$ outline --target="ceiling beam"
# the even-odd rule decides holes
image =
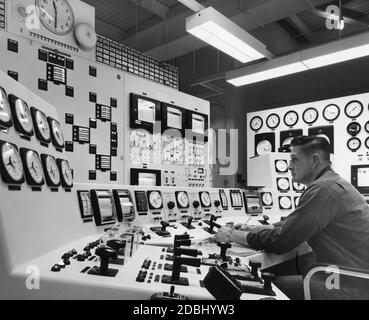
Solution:
[[[313,42],[314,41],[314,37],[313,33],[299,17],[295,14],[293,14],[287,18],[288,22],[292,24],[298,31],[298,32],[306,38],[309,42]]]
[[[140,42],[145,44],[141,49],[144,53],[159,60],[164,61],[192,52],[194,49],[194,37],[185,32],[185,18],[193,13],[191,11],[178,15],[164,22],[144,30],[135,36],[129,38],[122,41],[126,46],[133,47],[137,44],[137,37],[143,40]],[[212,6],[225,15],[229,17],[234,22],[247,31],[251,31],[285,18],[302,11],[310,9],[309,5],[304,0],[255,0],[248,5],[246,12],[240,12],[239,4],[239,0],[209,0],[204,3],[205,6]],[[309,2],[314,6],[319,6],[332,0],[310,0]],[[207,46],[207,44],[196,40],[196,50]]]
[[[164,20],[168,17],[169,13],[169,8],[164,5],[157,0],[131,0],[134,4],[138,5],[157,16],[158,16]]]

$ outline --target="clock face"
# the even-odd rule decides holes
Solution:
[[[369,121],[367,121],[365,125],[365,130],[368,134],[369,132]]]
[[[71,188],[73,185],[73,178],[72,171],[69,165],[68,161],[61,159],[57,159],[57,164],[59,168],[59,170],[61,174],[61,182],[63,187],[66,188]]]
[[[273,205],[273,201],[272,194],[269,192],[267,192],[262,194],[262,202],[264,206],[271,206]]]
[[[39,186],[44,184],[44,177],[41,160],[37,152],[25,148],[21,148],[20,150],[23,163],[25,170],[26,179],[28,184],[32,186]]]
[[[24,135],[32,136],[34,134],[33,130],[33,126],[31,113],[29,108],[26,102],[23,100],[13,95],[10,95],[11,108],[14,122],[14,124],[18,132]]]
[[[61,129],[60,123],[54,119],[50,117],[48,117],[48,121],[51,129],[51,138],[54,145],[58,148],[64,148],[64,137],[63,133]]]
[[[290,184],[288,179],[286,178],[280,178],[278,179],[277,180],[277,185],[279,190],[286,191],[290,189]]]
[[[24,182],[24,175],[22,163],[20,155],[16,146],[8,142],[0,141],[1,151],[1,159],[0,163],[1,175],[4,182],[11,184],[20,184]]]
[[[41,156],[43,168],[45,173],[46,181],[47,184],[51,187],[55,187],[60,185],[60,175],[58,167],[55,158],[49,155],[43,154]]]
[[[369,148],[369,136],[365,141],[365,145],[368,150]]]
[[[8,128],[12,125],[11,116],[11,112],[10,107],[5,90],[4,89],[0,87],[0,126]]]
[[[33,107],[32,106],[31,110],[35,128],[36,135],[38,139],[44,142],[50,142],[51,138],[50,131],[49,122],[48,124],[47,118],[45,114],[39,110]]]
[[[319,117],[319,113],[318,113],[317,109],[313,108],[309,108],[305,110],[303,114],[303,118],[304,122],[308,124],[312,124],[317,121],[318,117]]]
[[[286,160],[276,160],[275,165],[277,173],[278,172],[287,172],[288,170],[288,164]]]
[[[332,121],[336,120],[339,117],[340,113],[340,109],[337,105],[333,104],[329,104],[331,105],[326,106],[323,112],[323,116],[326,120],[331,122]]]
[[[292,208],[292,202],[291,198],[287,196],[284,196],[279,198],[279,204],[281,209],[287,210]]]
[[[278,127],[280,122],[280,117],[276,114],[275,113],[270,115],[269,115],[267,119],[267,125],[270,129],[274,129]]]
[[[360,101],[356,101],[356,100],[348,103],[345,108],[345,113],[348,117],[353,119],[356,118],[362,114],[364,108],[362,103]]]
[[[210,196],[208,192],[201,192],[200,195],[200,199],[203,207],[210,207],[211,205],[211,200]]]
[[[293,186],[295,191],[303,191],[305,189],[305,185],[304,184],[300,184],[300,183],[293,182]]]
[[[299,118],[298,114],[294,111],[290,111],[286,113],[284,117],[284,121],[285,125],[289,127],[293,127],[297,123]]]
[[[263,125],[263,121],[261,117],[257,116],[253,118],[252,119],[250,123],[250,126],[253,131],[257,131],[261,129]]]
[[[347,143],[347,148],[348,146],[349,150],[353,151],[353,152],[358,150],[359,148],[360,150],[361,144],[361,140],[358,138],[354,137],[354,138],[349,139]]]
[[[149,192],[149,204],[152,209],[158,209],[162,208],[163,204],[163,202],[161,194],[159,191],[153,191]]]
[[[72,31],[74,24],[74,16],[73,11],[70,5],[67,0],[36,0],[36,5],[39,17],[40,20],[45,27],[51,32],[58,35],[65,35]]]
[[[256,149],[257,153],[257,155],[261,155],[272,152],[272,144],[267,140],[263,140],[259,142]]]
[[[188,208],[189,206],[189,200],[187,192],[181,191],[177,193],[176,197],[178,205],[181,208]]]
[[[356,122],[352,122],[348,124],[347,128],[347,132],[352,136],[357,136],[361,130],[361,126],[360,123]]]

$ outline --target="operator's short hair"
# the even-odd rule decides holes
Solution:
[[[298,136],[294,138],[291,142],[291,147],[298,146],[302,147],[301,149],[303,153],[308,154],[313,154],[314,152],[318,152],[320,151],[323,155],[323,159],[326,161],[330,161],[330,145],[326,138],[313,135],[309,136]]]

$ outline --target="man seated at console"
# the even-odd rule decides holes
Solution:
[[[369,270],[369,207],[361,194],[349,183],[332,170],[330,159],[330,147],[328,142],[325,138],[314,136],[301,136],[293,139],[291,143],[291,157],[289,166],[294,182],[305,184],[306,188],[295,211],[284,220],[273,225],[265,226],[248,226],[222,227],[214,237],[216,241],[227,242],[235,242],[255,249],[277,254],[287,253],[306,241],[311,247],[316,262],[337,266]],[[315,299],[356,299],[369,298],[369,287],[366,280],[360,280],[341,281],[340,290],[327,290],[323,280],[310,283],[311,291],[315,290]],[[290,299],[303,299],[303,278],[300,274],[277,277],[276,284]],[[361,290],[360,286],[366,286],[365,290]],[[362,291],[367,292],[364,297]]]

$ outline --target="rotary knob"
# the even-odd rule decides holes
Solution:
[[[193,206],[196,210],[200,205],[199,201],[193,201]]]
[[[175,205],[176,204],[172,201],[169,201],[167,204],[168,209],[170,210],[174,209]]]

